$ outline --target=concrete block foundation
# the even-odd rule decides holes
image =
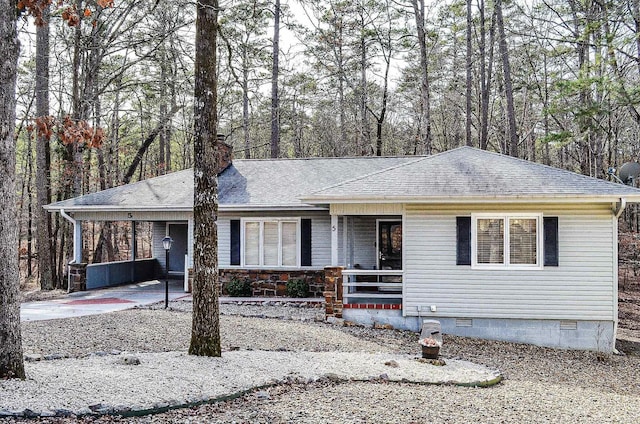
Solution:
[[[431,316],[427,318],[440,321],[443,334],[485,339],[530,344],[554,348],[582,350],[589,350],[609,353],[613,351],[615,340],[614,323],[606,321],[539,320],[513,319],[458,318]],[[343,319],[367,326],[390,324],[397,329],[408,330],[416,332],[420,331],[422,322],[426,317],[402,317],[402,310],[367,309],[345,308],[342,312]]]

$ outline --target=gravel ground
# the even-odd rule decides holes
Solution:
[[[486,389],[384,382],[335,382],[323,380],[308,384],[285,384],[246,395],[234,400],[136,418],[103,417],[78,419],[84,422],[168,423],[173,422],[229,422],[382,423],[391,422],[408,423],[429,421],[444,422],[537,422],[640,423],[640,356],[603,356],[590,352],[557,350],[509,343],[477,340],[447,336],[441,353],[446,358],[460,358],[502,370],[505,380],[499,385]],[[357,327],[339,327],[313,321],[318,309],[268,306],[223,305],[221,323],[224,350],[250,348],[271,351],[346,352],[352,351],[417,354],[417,335],[413,333]],[[44,322],[23,323],[24,352],[80,356],[102,351],[160,352],[170,350],[186,351],[191,319],[186,302],[172,303],[172,310],[134,310],[96,316]],[[63,419],[40,419],[41,423],[76,422],[76,418]],[[294,319],[258,318],[263,315]],[[231,314],[254,315],[245,317]]]

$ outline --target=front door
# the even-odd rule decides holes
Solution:
[[[169,271],[174,272],[183,273],[185,268],[185,256],[187,253],[187,232],[188,228],[187,224],[180,224],[168,223],[168,234],[173,240],[169,254]]]
[[[380,220],[378,223],[378,269],[385,270],[398,270],[402,269],[402,221],[394,221]]]

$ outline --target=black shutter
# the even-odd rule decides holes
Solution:
[[[301,266],[312,266],[312,225],[311,226],[312,220],[310,219],[302,219],[301,222]]]
[[[544,235],[544,266],[558,266],[559,262],[558,233],[558,217],[543,217]]]
[[[240,250],[241,249],[240,242],[240,220],[230,220],[230,265],[240,265]]]
[[[471,217],[456,217],[457,225],[457,265],[471,265]]]

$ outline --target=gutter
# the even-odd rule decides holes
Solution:
[[[621,215],[625,208],[627,203],[625,198],[621,197],[619,202],[618,202],[613,210],[616,219],[618,219]]]
[[[76,226],[78,225],[76,220],[69,215],[65,211],[63,207],[59,211],[62,217],[69,221],[69,222],[73,224],[74,231],[73,232],[74,235],[73,258],[72,260],[68,262],[67,266],[68,266],[67,272],[68,278],[68,285],[67,290],[69,294],[71,291],[71,276],[69,266],[76,263],[75,259],[77,255],[77,251],[78,247],[76,246],[75,237]]]

